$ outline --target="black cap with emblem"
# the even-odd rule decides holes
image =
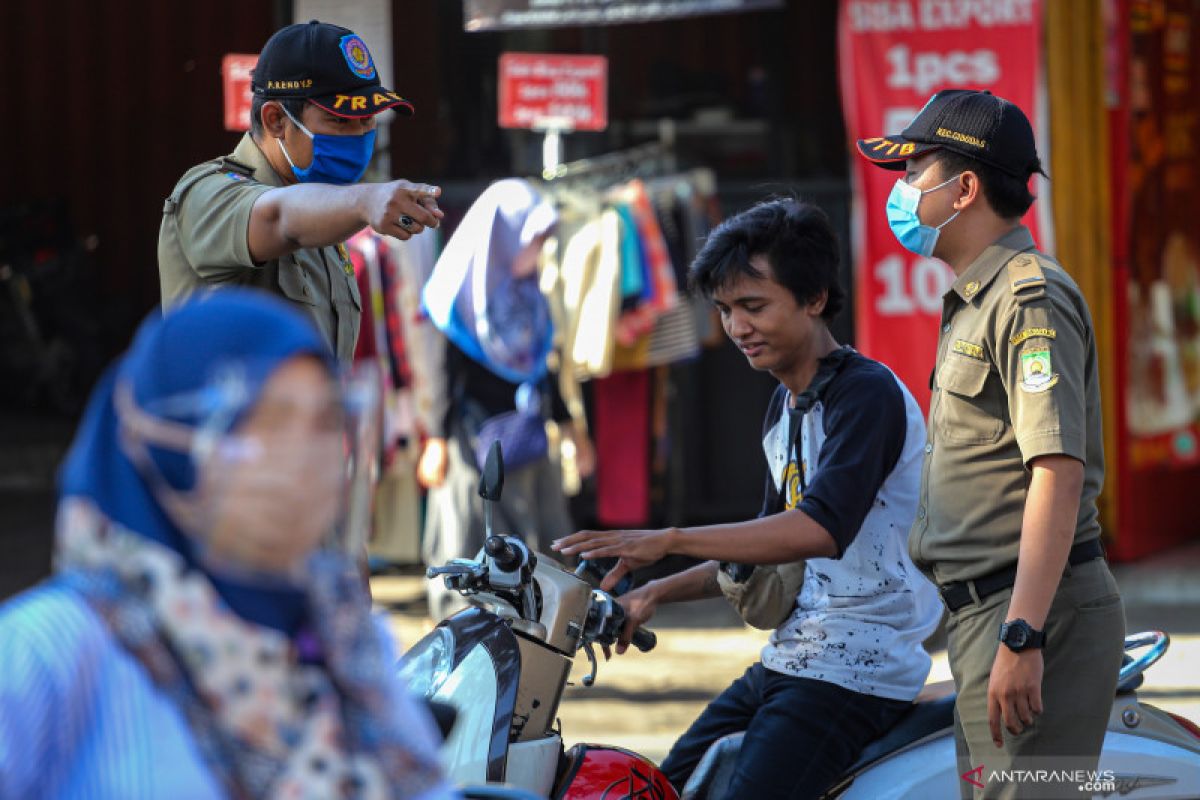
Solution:
[[[865,158],[886,169],[903,170],[907,160],[938,149],[945,149],[979,160],[1017,178],[1026,179],[1035,172],[1044,174],[1038,157],[1032,127],[1024,112],[1014,104],[985,91],[949,89],[934,94],[901,134],[857,140],[858,150]]]
[[[252,75],[253,94],[269,99],[304,98],[336,116],[358,118],[372,116],[390,108],[411,116],[414,110],[412,104],[394,92],[382,86],[376,66],[364,41],[356,34],[345,28],[314,20],[287,26],[274,34],[264,46]]]

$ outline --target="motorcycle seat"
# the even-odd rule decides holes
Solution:
[[[857,761],[846,771],[846,775],[853,775],[876,761],[928,736],[953,726],[953,711],[955,698],[952,681],[927,686],[914,702],[912,706],[890,730],[865,748]],[[681,794],[681,800],[701,800],[724,797],[732,779],[744,732],[737,732],[721,738],[711,745],[693,772]]]
[[[897,723],[882,736],[866,746],[855,763],[847,770],[847,774],[855,774],[871,764],[935,733],[953,727],[955,694],[951,693],[926,700],[919,698]]]

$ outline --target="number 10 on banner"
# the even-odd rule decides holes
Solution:
[[[882,284],[882,292],[876,295],[875,306],[877,313],[890,316],[907,315],[919,312],[934,314],[941,314],[944,293],[949,290],[955,279],[953,271],[941,261],[933,258],[918,258],[909,266],[905,257],[893,253],[875,264],[874,275]]]

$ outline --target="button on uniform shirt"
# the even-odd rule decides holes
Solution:
[[[917,515],[908,544],[913,561],[939,584],[975,579],[1016,564],[1031,463],[1038,456],[1068,455],[1086,466],[1074,540],[1076,544],[1100,536],[1096,499],[1103,483],[1104,463],[1096,346],[1092,319],[1078,286],[1058,264],[1037,250],[1029,230],[1019,225],[984,251],[945,294],[929,415],[928,436]]]
[[[159,272],[164,309],[178,303],[197,291],[224,286],[249,286],[263,288],[296,306],[311,319],[341,363],[351,362],[361,322],[361,300],[349,254],[344,244],[320,248],[307,248],[261,264],[254,263],[249,251],[248,232],[252,207],[261,194],[285,184],[248,133],[229,157],[196,166],[183,176],[165,203],[158,247]]]

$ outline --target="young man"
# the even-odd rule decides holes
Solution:
[[[804,580],[791,613],[773,633],[758,662],[713,701],[676,744],[661,767],[674,784],[681,788],[710,744],[727,733],[746,731],[729,798],[817,798],[857,759],[863,747],[893,725],[921,689],[931,664],[922,644],[941,616],[933,586],[916,571],[905,550],[905,535],[915,513],[925,435],[920,410],[907,390],[887,368],[837,344],[827,327],[846,299],[838,281],[838,246],[827,219],[817,208],[791,199],[768,201],[725,222],[712,233],[691,269],[691,282],[718,307],[726,334],[740,347],[752,368],[769,372],[780,382],[765,419],[763,445],[769,468],[763,512],[757,519],[730,525],[651,531],[580,532],[557,542],[555,550],[588,558],[620,557],[603,584],[611,588],[625,573],[676,553],[706,560],[690,570],[645,585],[620,598],[630,617],[617,651],[624,652],[634,628],[648,621],[659,604],[719,596],[718,562],[764,565],[807,560]],[[825,387],[815,399],[807,391],[817,383]]]
[[[1096,345],[1089,311],[1077,285],[1055,261],[1039,251],[1020,219],[1034,201],[1027,183],[1041,169],[1030,124],[1020,108],[987,92],[948,90],[935,94],[902,134],[857,142],[862,155],[883,167],[903,171],[888,201],[888,220],[901,243],[915,254],[943,259],[958,277],[945,296],[929,420],[929,441],[918,512],[908,547],[915,563],[937,582],[950,615],[948,649],[959,696],[956,711],[960,773],[986,765],[976,797],[1079,796],[1075,779],[1056,785],[1033,781],[1003,783],[988,776],[1005,769],[1058,771],[1095,770],[1111,706],[1125,635],[1122,603],[1102,553],[1096,502],[1104,472]]]
[[[165,203],[158,248],[163,307],[173,306],[197,290],[220,285],[252,285],[270,291],[300,308],[313,322],[343,364],[351,361],[361,319],[361,300],[344,240],[366,226],[403,240],[439,223],[442,216],[436,202],[440,188],[403,182],[358,184],[374,152],[376,115],[392,107],[411,115],[412,105],[382,85],[364,41],[348,29],[315,21],[283,27],[265,44],[252,77],[251,129],[230,156],[201,164],[185,173]]]

